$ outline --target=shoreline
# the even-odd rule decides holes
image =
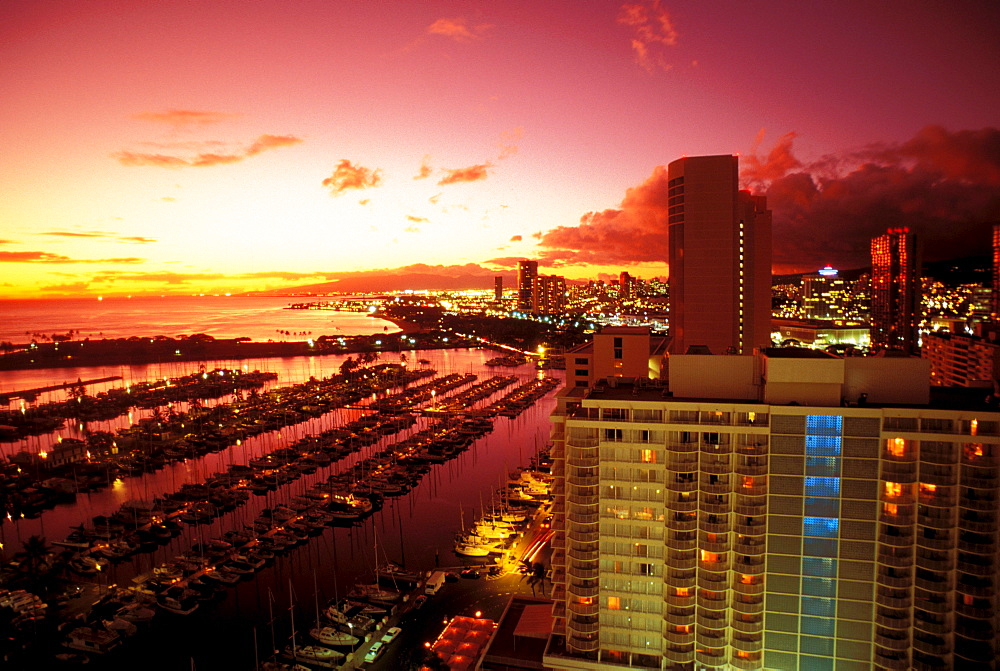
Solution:
[[[439,332],[430,333],[412,322],[393,319],[400,331],[359,336],[324,335],[311,340],[258,342],[245,338],[218,339],[205,335],[177,338],[162,336],[132,336],[127,338],[36,343],[16,346],[21,349],[0,354],[0,370],[8,371],[117,365],[140,365],[173,361],[199,361],[355,354],[365,352],[395,352],[422,349],[447,349],[482,346],[477,341]]]

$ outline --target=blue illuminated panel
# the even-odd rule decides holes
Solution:
[[[802,561],[801,622],[800,654],[832,655],[832,623],[835,616],[837,587],[836,574],[839,543],[839,518],[841,483],[841,457],[843,418],[839,416],[807,415],[806,420],[806,476],[804,482],[803,556]]]

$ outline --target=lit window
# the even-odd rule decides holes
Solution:
[[[887,481],[884,484],[884,489],[886,497],[899,497],[902,493],[902,484],[893,482]]]
[[[706,562],[718,562],[720,559],[720,553],[710,552],[705,550],[701,550],[701,561]]]
[[[754,481],[752,476],[743,476],[743,487],[748,489],[754,487]]]
[[[897,438],[887,440],[887,445],[889,454],[894,457],[901,457],[905,456],[905,440],[900,437],[895,437]]]
[[[657,463],[656,458],[656,452],[653,450],[644,449],[640,451],[640,458],[641,462],[646,463]]]
[[[972,419],[970,425],[970,431],[971,435],[978,435],[978,419]]]
[[[746,585],[754,584],[753,580],[753,576],[746,574],[742,574],[740,580],[741,584],[748,584]]]
[[[690,596],[690,588],[686,587],[675,587],[676,592],[676,596],[681,597],[686,597]]]
[[[588,606],[593,604],[593,597],[578,597],[577,602],[583,605],[588,605]]]
[[[975,443],[971,444],[967,444],[964,449],[965,457],[971,460],[984,456],[984,452],[982,444]]]
[[[925,483],[920,483],[919,487],[921,496],[933,496],[937,488],[937,484]]]
[[[889,515],[898,515],[898,505],[894,503],[884,503],[883,508],[884,512]]]
[[[614,596],[608,596],[608,609],[613,610],[620,610],[621,606],[620,597]]]

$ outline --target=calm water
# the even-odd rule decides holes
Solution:
[[[197,612],[185,617],[159,612],[150,629],[117,654],[99,662],[104,669],[252,669],[257,656],[271,649],[272,631],[279,648],[287,643],[290,632],[289,602],[294,602],[299,631],[311,627],[316,603],[346,593],[355,582],[371,580],[376,563],[394,560],[416,570],[473,563],[450,552],[452,538],[482,505],[489,506],[491,494],[514,468],[527,463],[532,454],[547,443],[553,397],[551,393],[516,419],[496,418],[494,430],[453,461],[434,466],[421,483],[405,496],[387,499],[385,507],[356,528],[330,528],[227,593],[224,600],[203,604]],[[304,425],[259,436],[227,451],[172,465],[156,473],[122,480],[109,490],[80,495],[75,503],[44,512],[40,517],[0,525],[0,536],[8,556],[31,534],[44,535],[49,541],[63,539],[74,526],[112,512],[128,499],[147,499],[178,488],[185,482],[201,482],[207,475],[294,441],[305,433],[322,430],[357,417],[358,410],[339,410]],[[356,455],[302,478],[265,497],[252,496],[247,504],[207,525],[189,527],[169,545],[114,566],[100,578],[111,583],[128,584],[131,578],[188,549],[199,538],[215,536],[252,521],[261,508],[287,501],[327,475],[402,438],[406,433],[390,436]],[[128,381],[187,374],[198,368],[194,362],[130,367],[62,369],[0,373],[0,389],[20,388],[118,374]],[[244,367],[278,372],[280,386],[336,373],[344,356],[324,357],[205,362],[206,367]],[[428,359],[439,374],[473,372],[483,380],[495,374],[510,374],[510,369],[492,369],[483,364],[496,353],[483,350],[435,350],[407,352],[408,360]],[[26,449],[37,449],[55,440],[53,434],[27,440]],[[524,366],[513,372],[525,381],[535,376],[536,372]],[[245,321],[242,326],[263,333],[267,325]],[[316,313],[328,320],[355,315]],[[144,314],[133,323],[137,328],[149,317]],[[128,332],[128,322],[122,318],[119,327]],[[59,321],[58,315],[49,315],[52,324]],[[427,426],[422,418],[415,429]],[[382,360],[397,360],[393,353]],[[270,314],[265,306],[259,314]]]
[[[256,341],[304,340],[307,336],[334,335],[362,335],[399,330],[393,323],[371,318],[367,314],[316,310],[286,310],[287,305],[304,300],[286,297],[205,296],[167,296],[163,297],[110,297],[99,301],[95,298],[24,300],[0,300],[0,341],[23,343],[31,340],[31,334],[64,334],[73,329],[75,339],[163,335],[172,337],[202,333],[219,338],[249,337]]]

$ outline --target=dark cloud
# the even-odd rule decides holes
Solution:
[[[348,190],[372,188],[380,185],[382,180],[381,170],[374,170],[361,166],[354,166],[349,159],[341,159],[331,176],[323,180],[322,185],[328,187],[331,195],[338,196]]]
[[[478,181],[487,179],[488,174],[487,169],[493,166],[488,163],[450,170],[446,170],[446,174],[438,183],[438,185],[447,185],[457,183]]]
[[[666,216],[667,210],[667,172],[665,166],[658,166],[642,185],[628,189],[619,209],[608,209],[583,215],[578,226],[563,226],[544,232],[540,238],[541,256],[546,265],[556,266],[584,264],[603,265],[628,265],[640,263],[665,263],[668,257]]]
[[[870,240],[891,227],[908,227],[919,236],[927,261],[983,253],[988,248],[991,222],[1000,221],[1000,128],[951,132],[937,125],[920,130],[913,138],[903,143],[873,145],[842,156],[827,156],[805,166],[792,156],[792,133],[781,138],[765,159],[750,157],[744,161],[743,181],[766,189],[768,204],[774,215],[774,264],[778,270],[810,270],[827,263],[844,268],[864,267],[870,264]]]

